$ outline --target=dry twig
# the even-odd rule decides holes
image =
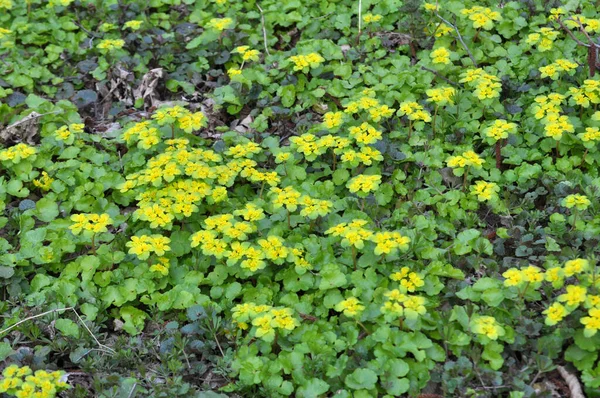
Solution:
[[[571,393],[571,398],[586,398],[582,391],[581,386],[576,376],[569,373],[565,368],[561,366],[557,366],[557,369],[567,384]]]

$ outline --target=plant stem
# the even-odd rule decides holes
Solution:
[[[353,244],[352,246],[352,254],[354,269],[356,272],[357,268],[357,253],[356,248]]]
[[[175,129],[173,124],[171,124],[172,135],[172,139],[175,139]]]
[[[463,190],[465,190],[467,185],[468,175],[469,168],[467,166],[463,175]]]
[[[265,184],[265,182],[263,179],[259,195],[259,198],[262,199],[262,196]]]
[[[95,234],[93,234],[91,240],[92,249],[93,255],[96,255],[95,240]]]
[[[432,122],[433,134],[433,139],[437,138],[436,137],[436,122],[439,105],[436,105]]]
[[[332,161],[333,171],[336,171],[337,161],[337,157],[333,149],[332,150]]]
[[[501,143],[500,140],[497,140],[495,146],[496,166],[496,168],[500,170],[502,167],[501,147]]]
[[[409,119],[409,127],[407,140],[410,141],[411,136],[413,128],[413,125],[412,120]]]
[[[292,230],[291,229],[291,226],[290,213],[289,209],[287,209],[287,221],[288,229]]]
[[[587,147],[582,157],[581,166],[582,164],[582,167],[585,162],[585,160],[589,150]]]

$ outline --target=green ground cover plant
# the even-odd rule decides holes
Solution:
[[[399,396],[538,397],[569,396],[569,387],[560,374],[571,373],[589,397],[600,396],[600,249],[600,150],[600,81],[597,74],[600,25],[596,2],[582,0],[501,2],[459,1],[240,1],[152,0],[146,1],[0,0],[0,312],[0,395],[22,397],[256,397],[395,397]]]

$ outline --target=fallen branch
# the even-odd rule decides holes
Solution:
[[[261,16],[261,23],[263,36],[264,46],[266,54],[270,56],[267,43],[267,36],[266,31],[264,14],[263,10],[258,3],[256,5],[258,8],[260,12]]]
[[[84,327],[92,337],[96,343],[102,351],[106,351],[112,354],[116,353],[113,349],[105,345],[101,344],[94,334],[92,333],[74,307],[67,307],[65,308],[55,309],[44,312],[40,314],[34,315],[21,320],[7,328],[0,331],[0,336],[5,334],[14,329],[20,325],[31,320],[37,319],[47,315],[59,312],[69,311],[73,311],[76,315],[79,321]]]
[[[453,85],[458,87],[462,87],[463,86],[459,83],[453,81],[441,75],[436,71],[432,69],[422,66],[421,69],[432,73],[437,77],[438,77]]]
[[[586,398],[582,391],[581,386],[576,376],[569,373],[565,368],[561,366],[557,366],[557,369],[567,384],[571,393],[571,398]]]
[[[458,39],[468,54],[473,63],[475,67],[479,67],[473,55],[464,41],[457,27],[442,17],[436,11],[436,16],[440,19],[447,25],[454,29],[458,37]]]

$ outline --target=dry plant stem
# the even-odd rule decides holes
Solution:
[[[433,133],[433,139],[437,138],[436,137],[436,125],[437,115],[439,107],[440,106],[436,105],[434,112],[432,123]]]
[[[495,149],[496,163],[496,167],[497,169],[501,169],[502,165],[501,148],[501,143],[499,139],[495,144]]]
[[[436,16],[440,19],[447,25],[454,29],[457,34],[457,36],[462,45],[469,56],[475,67],[479,67],[473,55],[464,41],[457,27],[439,15],[439,13],[436,13]]]
[[[565,368],[561,366],[557,366],[557,369],[567,384],[569,388],[572,398],[586,398],[582,391],[581,386],[576,376],[569,373]]]
[[[264,14],[263,10],[258,3],[256,5],[260,12],[261,16],[261,24],[262,28],[263,38],[265,53],[270,56],[270,55],[267,44],[267,35],[266,31]]]
[[[422,66],[421,69],[432,73],[437,77],[438,77],[452,85],[459,87],[463,87],[462,86],[461,84],[447,78],[448,77],[443,76],[436,71],[432,69]]]
[[[370,333],[363,323],[357,320],[356,321],[358,325],[360,325],[367,335],[371,334]]]
[[[356,41],[357,45],[360,44],[360,38],[362,31],[362,0],[359,0],[358,3],[358,33]]]
[[[0,331],[0,336],[5,334],[14,329],[20,325],[31,320],[37,319],[47,315],[59,312],[69,311],[73,311],[77,317],[79,321],[84,327],[92,337],[96,343],[101,349],[102,351],[106,351],[112,354],[116,353],[113,349],[105,345],[101,344],[94,334],[92,333],[74,307],[67,307],[65,308],[55,309],[44,312],[40,314],[34,315],[21,320],[9,327]]]

